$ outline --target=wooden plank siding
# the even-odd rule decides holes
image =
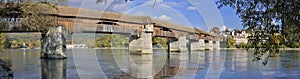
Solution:
[[[63,26],[67,29],[68,33],[77,32],[92,32],[97,33],[95,32],[102,33],[127,33],[138,34],[135,32],[139,29],[138,28],[142,26],[141,24],[132,24],[117,22],[113,21],[109,21],[111,23],[115,25],[100,24],[98,23],[104,22],[108,22],[108,21],[102,20],[91,19],[73,18],[59,17],[58,22],[59,25]]]
[[[163,37],[178,38],[179,36],[183,36],[187,38],[188,39],[211,39],[210,34],[206,33],[206,32],[199,29],[177,24],[175,24],[165,21],[154,19],[148,16],[138,16],[113,12],[95,10],[85,9],[81,9],[72,7],[62,6],[57,6],[57,7],[59,11],[53,9],[53,10],[54,11],[50,10],[49,11],[44,13],[50,16],[57,17],[57,24],[65,27],[68,33],[70,34],[74,32],[92,32],[97,33],[95,32],[102,33],[124,33],[137,34],[144,31],[143,27],[148,24],[152,24],[154,25],[153,36]],[[24,28],[20,26],[16,27],[18,28],[11,28],[5,29],[8,31],[24,31]],[[38,5],[42,7],[47,5]],[[79,13],[82,12],[86,12],[82,14]],[[152,29],[151,31],[148,32],[152,32]],[[98,15],[101,14],[101,16]]]
[[[176,37],[175,33],[171,31],[168,29],[161,28],[157,27],[154,27],[154,34],[153,35],[157,37],[163,37],[176,38]]]

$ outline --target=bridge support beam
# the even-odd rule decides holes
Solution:
[[[131,53],[138,54],[151,54],[153,53],[152,44],[152,35],[153,33],[146,32],[142,32],[140,38],[133,37],[129,38],[132,40],[129,42],[129,50]]]
[[[185,36],[180,36],[177,41],[175,41],[171,43],[170,42],[170,46],[171,50],[170,51],[178,52],[183,51],[188,51],[187,48],[187,40]]]

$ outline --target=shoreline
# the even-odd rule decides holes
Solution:
[[[279,48],[279,50],[300,50],[300,48]],[[247,49],[245,48],[219,48],[221,49],[226,50],[230,50],[243,49]],[[248,48],[251,49],[255,49],[253,48]]]
[[[70,49],[128,49],[128,47],[110,47],[106,48],[67,48],[67,50]],[[245,48],[219,48],[217,49],[228,50],[232,50],[243,49],[247,49]],[[279,50],[300,50],[300,48],[279,48]],[[39,48],[6,48],[9,49],[20,49],[24,50],[29,49],[41,49]],[[166,48],[152,48],[155,49],[168,50]],[[248,48],[251,49],[255,49],[253,48]]]

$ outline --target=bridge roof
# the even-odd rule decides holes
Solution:
[[[177,30],[184,31],[188,32],[195,33],[192,27],[190,27],[182,25],[176,24],[161,20],[153,19],[152,18],[153,23],[156,23],[153,25],[158,26],[164,27]]]
[[[212,35],[208,32],[206,32],[200,29],[196,28],[194,28],[195,33],[203,34]]]
[[[103,19],[112,20],[128,22],[137,23],[145,24],[152,23],[151,18],[148,16],[137,16],[126,14],[125,14],[114,12],[105,11],[95,10],[81,8],[77,8],[64,6],[57,6],[58,10],[59,11],[53,10],[53,14],[56,14],[62,16],[68,16],[83,17],[90,18]]]
[[[171,29],[183,31],[192,33],[196,33],[196,31],[194,29],[194,28],[182,25],[176,24],[170,22],[154,19],[148,16],[139,16],[127,14],[120,13],[114,12],[105,11],[95,10],[80,8],[71,7],[65,6],[59,6],[55,7],[58,9],[52,8],[51,9],[48,5],[42,4],[38,6],[44,7],[50,10],[44,11],[42,11],[46,13],[44,14],[49,14],[61,16],[72,17],[78,17],[89,18],[98,19],[113,20],[117,21],[133,23],[144,24],[155,24],[155,26],[157,26],[169,28]],[[203,33],[205,33],[204,30]],[[201,32],[202,34],[202,29]],[[198,30],[200,30],[199,28]]]
[[[128,22],[137,23],[146,24],[153,23],[157,26],[159,26],[173,29],[183,31],[195,33],[194,29],[191,27],[180,25],[172,23],[165,21],[154,19],[153,19],[148,16],[139,16],[127,14],[125,14],[114,12],[105,11],[95,10],[88,9],[78,8],[63,6],[58,6],[58,10],[60,10],[53,13],[56,14],[63,16],[68,16],[85,17],[90,17],[102,19],[114,20]]]

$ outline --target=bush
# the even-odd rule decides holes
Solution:
[[[248,44],[244,43],[241,43],[235,46],[238,48],[245,48],[249,47],[249,42]]]
[[[233,36],[229,36],[228,34],[226,42],[227,46],[225,47],[230,48],[234,47],[235,43],[235,40],[231,37]]]
[[[167,48],[168,44],[168,39],[166,38],[157,37],[153,37],[152,42],[153,40],[153,44],[157,44],[161,47]]]
[[[128,42],[126,38],[127,37],[122,36],[124,35],[112,34],[105,34],[107,35],[98,36],[95,41],[96,41],[96,47],[121,47],[127,44],[128,44]]]
[[[9,47],[10,45],[9,41],[9,37],[5,34],[4,33],[0,33],[0,49],[4,49]]]

